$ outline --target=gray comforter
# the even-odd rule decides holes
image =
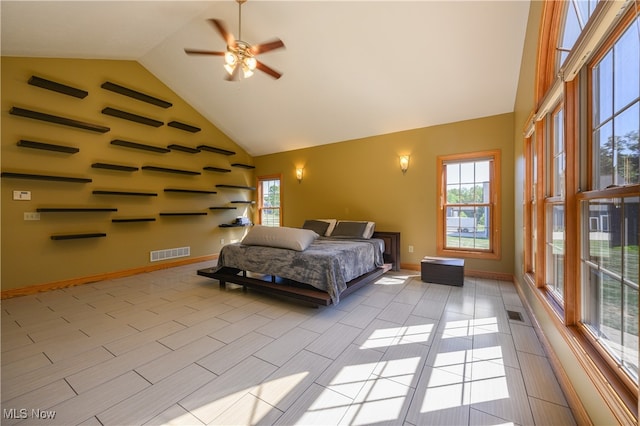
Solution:
[[[330,296],[334,304],[339,303],[339,294],[347,288],[347,282],[383,265],[384,241],[379,239],[345,239],[320,237],[316,240],[304,251],[297,251],[286,249],[258,246],[243,245],[239,243],[230,244],[223,246],[218,259],[218,268],[227,267],[236,268],[241,270],[280,277],[307,284],[327,292]]]

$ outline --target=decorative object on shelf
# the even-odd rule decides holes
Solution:
[[[194,154],[192,153],[199,153],[201,149],[193,148],[177,144],[169,144],[167,148],[171,150],[172,150],[180,151]]]
[[[101,190],[95,190],[91,192],[95,195],[114,195],[137,196],[158,196],[158,193],[146,192],[121,191]]]
[[[163,100],[123,86],[107,81],[101,85],[102,88],[110,91],[130,97],[151,104],[164,108],[168,108],[172,106],[172,103]]]
[[[81,234],[66,234],[52,235],[50,238],[53,240],[61,240],[80,239],[106,237],[107,233],[83,233]]]
[[[279,39],[275,39],[269,42],[253,46],[242,40],[241,26],[242,22],[241,7],[247,0],[236,0],[239,5],[238,17],[238,39],[228,32],[223,21],[215,19],[209,19],[209,20],[227,44],[226,52],[210,51],[203,50],[185,49],[186,54],[224,56],[225,60],[224,68],[230,74],[225,78],[229,81],[235,81],[239,80],[241,71],[244,78],[251,78],[256,68],[263,72],[278,80],[282,74],[267,66],[255,58],[256,55],[284,47],[284,43]]]
[[[138,123],[143,124],[154,127],[161,127],[164,123],[160,121],[121,110],[110,107],[105,107],[101,112],[104,114]]]
[[[90,166],[93,168],[106,169],[110,170],[123,171],[138,171],[139,169],[138,167],[122,165],[106,163],[102,163],[98,162],[99,163],[94,163]]]
[[[203,170],[208,171],[218,172],[223,173],[227,173],[232,171],[229,169],[219,168],[217,167],[207,166],[203,168]]]
[[[296,168],[296,178],[300,184],[303,179],[303,168]]]
[[[132,218],[113,218],[112,221],[114,223],[123,223],[142,222],[149,222],[156,221],[156,217],[140,217],[134,218],[136,217]]]
[[[41,142],[25,140],[21,140],[17,142],[17,146],[28,148],[59,152],[74,154],[80,151],[79,148],[61,145],[45,143]]]
[[[247,164],[239,163],[232,163],[231,166],[234,167],[249,169],[254,169],[255,167],[255,166]]]
[[[196,147],[202,151],[207,151],[220,154],[229,156],[234,154],[235,156],[236,152],[212,146],[206,145],[198,145],[200,146]]]
[[[200,175],[201,173],[202,172],[187,170],[179,169],[162,167],[154,166],[143,166],[142,169],[143,170],[155,171],[160,172],[172,173],[190,175]]]
[[[209,207],[210,210],[234,210],[238,209],[236,207],[224,206],[212,206],[214,207]]]
[[[194,126],[180,122],[174,120],[167,123],[168,126],[171,127],[189,132],[194,133],[201,131],[202,130],[198,127]]]
[[[255,187],[247,186],[236,185],[222,184],[218,184],[215,186],[219,188],[236,189],[240,189],[253,190],[257,189]]]
[[[12,107],[9,112],[10,114],[33,119],[67,126],[100,133],[105,133],[110,131],[109,127],[104,126],[81,121],[40,112],[17,107]]]
[[[107,207],[65,207],[67,208],[59,207],[45,207],[41,208],[37,208],[36,211],[39,212],[51,212],[55,213],[72,212],[80,213],[91,212],[113,212],[118,210],[117,208]]]
[[[161,216],[194,216],[207,215],[207,212],[201,212],[198,211],[194,212],[162,212],[158,214]]]
[[[174,188],[166,188],[165,187],[164,192],[183,193],[207,194],[217,194],[217,192],[216,191],[204,190],[186,189]]]
[[[63,84],[39,77],[35,76],[30,76],[32,77],[28,80],[28,84],[50,90],[67,95],[78,98],[82,99],[89,95],[87,91],[76,88]]]
[[[399,158],[401,170],[404,175],[407,171],[409,166],[410,155],[401,155]]]
[[[46,175],[40,174],[19,173],[13,172],[1,172],[0,177],[5,178],[27,179],[32,180],[37,180],[56,181],[78,183],[88,183],[93,181],[89,178],[83,178],[67,176]]]
[[[136,149],[143,150],[160,153],[166,153],[170,152],[170,149],[156,146],[127,141],[118,139],[115,139],[110,142],[113,145],[121,146]]]

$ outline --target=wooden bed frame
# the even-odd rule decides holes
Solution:
[[[259,291],[295,299],[317,306],[327,306],[333,303],[328,293],[303,283],[278,277],[253,273],[234,268],[226,267],[216,271],[216,267],[199,269],[196,274],[218,280],[221,288],[225,288],[227,282],[243,286],[243,290],[250,288]],[[372,283],[389,270],[400,270],[400,232],[375,232],[373,238],[383,239],[385,243],[384,265],[347,283],[347,288],[340,294],[341,298],[368,284]]]

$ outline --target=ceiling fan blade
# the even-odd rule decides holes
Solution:
[[[283,74],[273,69],[261,62],[260,61],[256,61],[256,68],[264,72],[269,75],[275,79],[279,79],[282,75]]]
[[[228,46],[235,46],[236,43],[235,38],[231,33],[227,31],[226,27],[223,21],[215,19],[208,19],[214,26],[225,41]]]
[[[212,51],[204,50],[190,49],[186,49],[185,47],[185,53],[193,55],[207,55],[220,56],[224,56],[226,52]]]
[[[257,45],[251,47],[251,52],[255,55],[267,52],[273,50],[285,47],[284,43],[280,39],[276,39],[271,41]]]

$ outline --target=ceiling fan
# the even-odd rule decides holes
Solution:
[[[223,21],[215,19],[208,19],[228,45],[226,52],[218,51],[214,51],[190,49],[185,49],[185,52],[190,55],[203,55],[224,56],[225,60],[225,68],[228,73],[226,79],[229,81],[236,81],[240,79],[240,71],[245,79],[251,77],[256,69],[266,73],[275,79],[279,79],[283,74],[259,61],[254,57],[260,54],[273,50],[285,47],[284,43],[278,38],[268,42],[253,46],[241,39],[241,6],[248,0],[236,0],[239,9],[238,40],[228,31]]]

